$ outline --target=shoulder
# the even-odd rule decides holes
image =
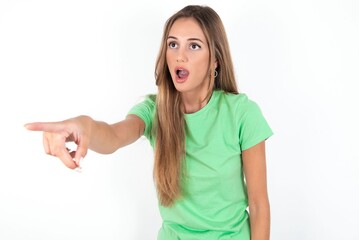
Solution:
[[[218,94],[221,104],[225,104],[237,112],[243,112],[250,111],[254,109],[258,109],[259,108],[257,103],[251,99],[250,99],[246,93],[240,93],[236,94],[232,93],[227,93],[222,91],[218,91],[217,95]]]
[[[156,102],[157,94],[148,94],[147,96],[146,94],[146,99],[147,99],[152,102],[155,103]]]
[[[147,94],[146,96],[140,97],[135,105],[135,107],[151,109],[152,110],[154,110],[156,106],[156,99],[157,95],[155,94]]]
[[[137,102],[130,110],[128,114],[134,114],[140,116],[142,119],[145,115],[149,117],[154,113],[156,106],[156,94],[149,94],[140,98]]]
[[[155,105],[156,103],[157,94],[147,94],[147,95],[143,97],[141,102],[144,103],[152,105]]]

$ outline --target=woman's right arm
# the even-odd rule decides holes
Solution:
[[[94,120],[87,116],[81,116],[58,122],[41,122],[29,123],[24,126],[29,130],[43,132],[43,143],[45,152],[50,155],[58,157],[66,166],[72,169],[79,167],[81,159],[85,157],[88,149],[92,150],[99,153],[106,154],[113,153],[118,149],[134,142],[143,135],[145,125],[143,121],[135,115],[128,115],[125,119],[117,123],[111,125],[104,122]],[[77,146],[76,151],[69,152],[66,146],[66,142],[74,142]]]
[[[110,125],[106,123],[92,120],[91,135],[89,145],[89,149],[99,153],[105,154],[109,154],[114,152],[118,149],[134,142],[143,135],[145,127],[144,121],[135,115],[128,115],[125,119],[117,123]]]

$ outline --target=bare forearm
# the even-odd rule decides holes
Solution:
[[[266,171],[265,148],[265,143],[263,140],[262,142],[242,152],[242,155],[245,175],[247,184],[249,204],[250,219],[251,229],[251,240],[270,240],[270,209],[268,196],[267,191]]]
[[[269,240],[270,238],[270,210],[269,203],[263,203],[259,205],[253,205],[249,207],[250,214],[251,236],[251,240]]]
[[[91,135],[90,139],[89,148],[90,149],[96,152],[104,154],[109,154],[114,152],[118,149],[131,143],[137,140],[141,135],[140,129],[138,127],[134,119],[126,119],[118,123],[110,125],[110,124],[100,121],[96,121],[91,119]]]

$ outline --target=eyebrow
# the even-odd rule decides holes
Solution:
[[[186,40],[191,41],[200,41],[202,44],[203,42],[201,39],[197,38],[189,38]],[[178,40],[178,38],[173,36],[168,36],[167,40],[168,39],[173,39]]]

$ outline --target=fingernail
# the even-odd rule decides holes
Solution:
[[[75,159],[74,160],[76,164],[76,165],[80,166],[80,160],[81,162],[82,158],[79,159],[77,158]]]
[[[82,166],[82,162],[84,158],[82,157],[78,160],[77,164],[80,168]]]

